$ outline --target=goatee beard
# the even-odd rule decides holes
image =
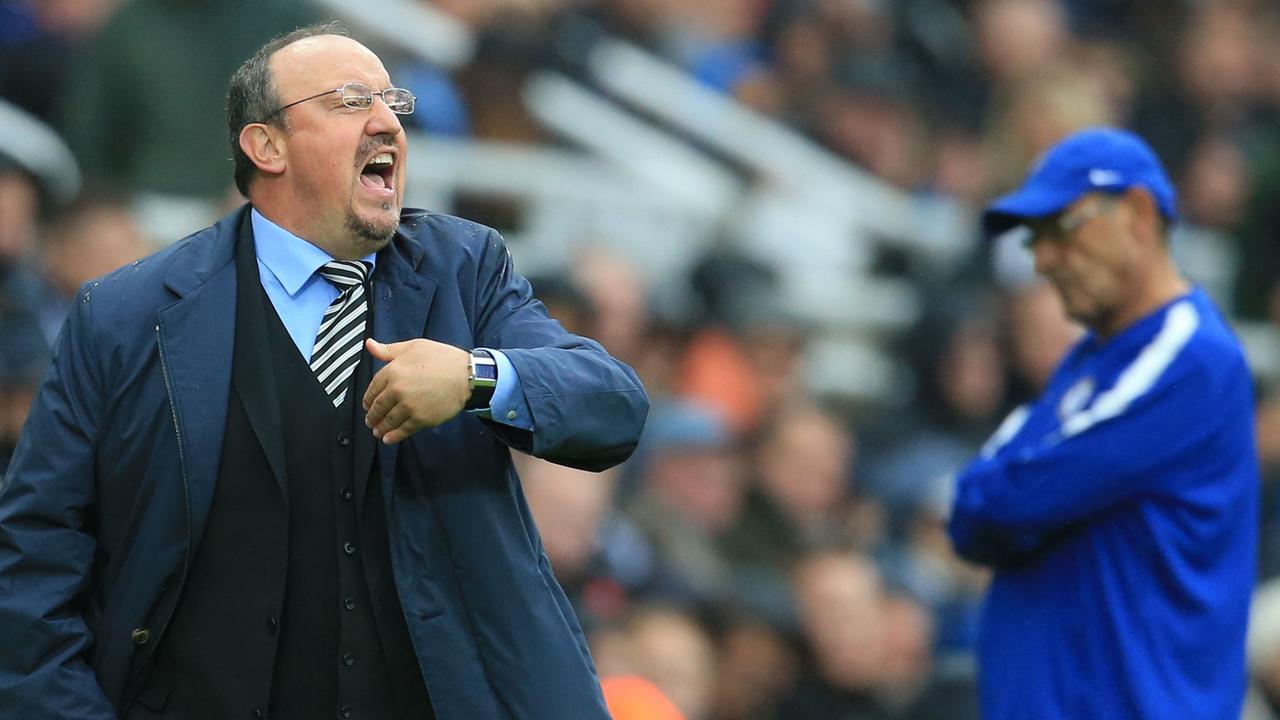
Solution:
[[[346,227],[362,250],[367,249],[369,254],[379,251],[389,243],[398,228],[398,221],[387,227],[380,227],[358,216],[353,210],[349,210],[346,220]]]

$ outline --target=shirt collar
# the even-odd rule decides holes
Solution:
[[[312,243],[293,234],[264,217],[256,209],[251,209],[251,221],[254,234],[256,256],[276,277],[289,295],[294,297],[307,281],[326,263],[334,259],[331,255]],[[372,267],[376,266],[376,254],[371,254],[361,259]]]

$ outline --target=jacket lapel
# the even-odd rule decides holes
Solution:
[[[218,222],[208,236],[189,239],[185,258],[174,263],[164,284],[178,298],[175,303],[159,311],[157,318],[157,339],[180,450],[181,472],[186,484],[192,548],[198,545],[208,516],[217,475],[228,407],[235,328],[236,276],[233,255],[238,226],[247,215],[247,206]]]
[[[423,261],[421,249],[397,233],[396,238],[379,257],[373,278],[373,322],[372,337],[380,343],[393,343],[425,336],[426,319],[436,287],[434,281],[417,272],[417,264]],[[393,481],[398,453],[398,445],[389,445],[379,442],[379,463],[384,492],[384,501],[389,512],[392,498]],[[386,363],[374,359],[372,371],[375,375]]]

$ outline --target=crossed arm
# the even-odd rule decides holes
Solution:
[[[958,475],[949,529],[955,550],[972,561],[999,566],[1021,563],[1083,523],[1147,491],[1176,471],[1181,459],[1195,456],[1209,441],[1215,429],[1215,413],[1221,411],[1206,380],[1189,365],[1170,369],[1174,374],[1134,400],[1123,412],[1091,424],[1076,432],[1055,433],[1035,441],[1014,441],[988,456],[979,457]]]

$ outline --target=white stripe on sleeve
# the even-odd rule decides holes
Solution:
[[[981,457],[988,459],[995,456],[998,450],[1014,438],[1026,422],[1030,415],[1030,408],[1024,404],[1016,408],[1006,417],[980,450]]]
[[[1113,387],[1097,396],[1089,406],[1065,418],[1061,425],[1062,437],[1069,437],[1082,433],[1097,423],[1119,416],[1138,398],[1150,390],[1194,334],[1200,322],[1199,314],[1190,302],[1183,301],[1170,308],[1161,329],[1155,337],[1120,375]]]

